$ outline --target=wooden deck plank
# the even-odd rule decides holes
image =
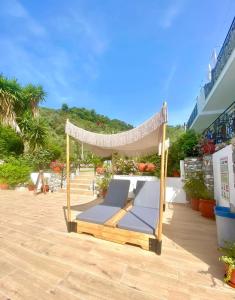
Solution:
[[[84,299],[126,299],[197,300],[225,300],[235,299],[234,290],[223,283],[223,266],[218,260],[215,222],[201,217],[198,213],[183,205],[169,205],[164,216],[163,233],[163,251],[161,256],[129,245],[122,245],[99,239],[86,235],[71,233],[67,233],[64,211],[65,200],[63,194],[57,193],[35,196],[31,193],[22,193],[11,191],[0,191],[0,300],[30,299],[57,299],[61,300]],[[71,199],[75,214],[91,206],[76,198]]]

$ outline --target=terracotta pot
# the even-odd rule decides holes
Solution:
[[[139,163],[138,165],[138,169],[140,172],[144,172],[146,168],[146,164],[144,163]]]
[[[154,164],[152,163],[147,163],[145,169],[146,172],[153,172],[156,168]]]
[[[195,198],[191,198],[191,206],[193,210],[199,211],[199,204],[200,200]]]
[[[46,184],[45,187],[45,192],[49,192],[49,185]],[[41,192],[43,192],[43,188],[41,186]]]
[[[9,187],[10,186],[6,183],[0,183],[0,189],[3,190],[7,190]]]
[[[200,199],[199,208],[200,211],[202,216],[207,218],[214,219],[215,217],[214,212],[215,200],[204,199]]]
[[[180,172],[178,170],[174,170],[173,173],[173,177],[180,177]]]
[[[33,184],[29,184],[28,187],[29,192],[30,191],[34,191],[35,187]]]
[[[101,192],[100,190],[100,195],[104,198],[106,196],[107,192],[107,190],[102,190]]]
[[[104,174],[105,169],[102,167],[97,167],[96,170],[97,173],[100,174]]]
[[[61,172],[61,168],[57,166],[58,167],[54,167],[53,170],[54,173],[60,173]]]
[[[228,283],[229,285],[235,288],[235,269],[233,269],[230,280]],[[225,273],[227,273],[228,267],[228,265],[225,265]]]

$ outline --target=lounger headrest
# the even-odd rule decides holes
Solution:
[[[109,185],[108,191],[103,203],[106,205],[121,207],[124,207],[126,204],[128,196],[130,184],[130,180],[124,180],[116,179],[112,179]]]
[[[154,208],[159,208],[160,190],[160,185],[159,181],[138,181],[137,183],[135,195],[134,205],[137,206],[147,207]]]

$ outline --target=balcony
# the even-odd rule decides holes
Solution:
[[[203,133],[204,137],[209,139],[213,139],[216,145],[217,144],[222,143],[227,141],[234,137],[235,135],[235,102],[234,102],[213,122]]]
[[[190,128],[198,114],[198,108],[197,104],[196,104],[193,110],[187,123],[187,128]]]
[[[235,48],[235,18],[234,18],[227,35],[218,56],[216,65],[215,66],[211,73],[211,81],[204,86],[205,94],[206,99],[207,97],[211,91],[214,85],[221,73],[230,56],[232,52]]]

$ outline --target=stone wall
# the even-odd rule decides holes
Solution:
[[[195,177],[198,173],[202,172],[202,169],[203,161],[201,157],[189,157],[184,159],[184,163],[185,179],[187,179],[189,177]]]
[[[202,169],[204,176],[205,183],[210,191],[214,192],[214,183],[213,168],[213,164],[212,155],[204,155],[203,158],[203,162]]]

